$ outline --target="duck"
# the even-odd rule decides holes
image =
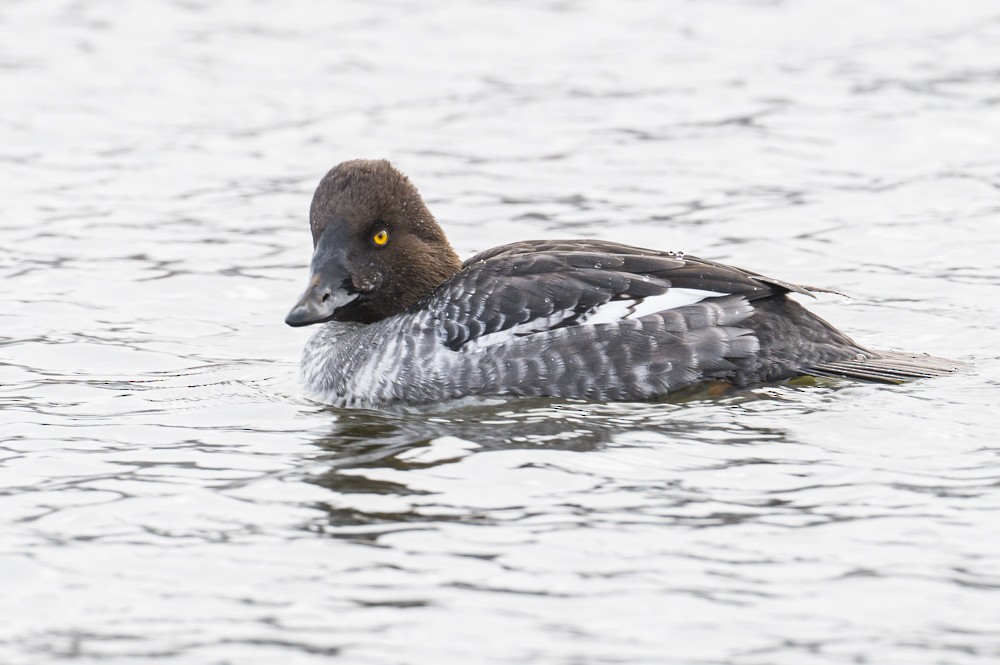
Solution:
[[[927,355],[868,350],[791,298],[791,294],[809,296],[824,289],[792,284],[746,270],[680,253],[592,239],[526,240],[495,247],[461,261],[412,181],[388,161],[358,159],[339,163],[320,180],[308,212],[313,249],[307,287],[284,321],[291,326],[319,326],[303,348],[301,378],[309,397],[333,406],[360,408],[429,404],[476,396],[531,396],[605,401],[658,399],[703,383],[740,388],[812,375],[892,383],[947,374],[957,369],[955,363]]]

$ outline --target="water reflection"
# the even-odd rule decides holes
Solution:
[[[490,398],[432,408],[413,408],[383,412],[378,411],[327,409],[335,419],[330,433],[314,442],[326,450],[339,468],[379,463],[403,450],[429,445],[434,439],[449,436],[474,441],[477,447],[487,449],[538,448],[579,451],[595,450],[614,442],[616,434],[647,432],[668,439],[701,441],[707,423],[698,419],[712,420],[718,436],[728,427],[736,439],[745,440],[757,436],[762,440],[780,438],[780,433],[766,428],[748,428],[718,421],[719,408],[735,409],[751,400],[774,399],[768,391],[740,391],[732,397],[700,402],[696,399],[671,397],[658,401],[609,404],[570,400]]]
[[[750,449],[718,459],[696,451],[709,438],[715,446],[750,446],[785,441],[786,432],[767,423],[748,424],[732,414],[753,403],[793,403],[801,409],[795,388],[780,390],[737,391],[728,397],[707,399],[697,396],[656,402],[604,404],[573,400],[531,399],[499,399],[467,400],[466,404],[391,412],[325,409],[336,418],[330,431],[313,442],[328,452],[319,458],[323,470],[309,479],[332,492],[331,502],[319,502],[328,517],[322,526],[310,525],[328,534],[377,541],[385,534],[427,523],[502,524],[539,515],[538,505],[497,503],[494,497],[475,497],[470,501],[448,500],[454,490],[445,479],[459,475],[460,497],[480,483],[495,493],[499,479],[489,477],[503,468],[520,483],[525,475],[552,486],[546,490],[575,502],[579,491],[616,497],[615,502],[643,501],[650,478],[633,482],[618,477],[621,461],[603,467],[609,458],[627,458],[629,447],[640,453],[651,444],[673,447],[679,452],[667,467],[721,473],[745,465],[779,463],[756,457]],[[659,514],[679,524],[706,526],[737,523],[750,516],[733,511],[714,511],[696,516]],[[671,496],[668,502],[682,511],[708,499],[666,476],[656,483]],[[390,504],[407,508],[399,511],[381,510],[378,497],[388,497]],[[561,453],[579,453],[578,463],[566,465],[567,457]],[[634,521],[617,514],[612,518],[620,527]],[[768,499],[762,506],[781,507],[785,501]],[[585,461],[589,454],[601,455],[599,460]],[[477,470],[466,474],[461,468],[471,465]],[[631,492],[639,492],[635,499],[626,498]],[[375,508],[365,508],[371,498]]]

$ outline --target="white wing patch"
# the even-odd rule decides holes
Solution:
[[[610,301],[599,306],[590,314],[583,319],[581,323],[592,325],[615,322],[625,319],[636,319],[655,313],[696,303],[708,298],[724,296],[730,294],[698,289],[671,288],[662,294],[645,298],[640,300],[630,299]]]
[[[497,344],[506,342],[518,336],[539,332],[543,332],[564,321],[574,313],[570,310],[555,311],[552,315],[516,325],[508,329],[490,333],[471,339],[462,346],[462,350],[473,351]]]
[[[697,289],[672,288],[662,294],[641,299],[629,299],[609,301],[578,317],[574,325],[594,325],[617,322],[626,319],[636,319],[663,311],[697,303],[708,298],[725,296],[730,294]],[[551,315],[514,326],[508,329],[486,334],[468,341],[462,347],[462,351],[475,351],[491,346],[509,341],[519,336],[547,331],[575,316],[572,310],[556,311]]]

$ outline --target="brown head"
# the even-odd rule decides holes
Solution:
[[[286,318],[288,325],[301,326],[332,320],[370,323],[404,311],[460,270],[460,261],[412,183],[386,160],[354,160],[338,164],[322,179],[313,197],[310,213],[310,225],[314,247],[309,284],[305,293]]]

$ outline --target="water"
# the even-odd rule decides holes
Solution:
[[[0,5],[0,571],[0,663],[468,663],[802,665],[843,663],[984,665],[1000,662],[1000,446],[997,442],[1000,328],[1000,15],[994,2],[537,2],[51,2]],[[516,238],[589,236],[687,252],[850,294],[809,305],[870,346],[929,352],[976,362],[975,372],[899,387],[839,383],[769,386],[722,398],[698,396],[657,405],[498,400],[392,414],[333,410],[303,400],[296,379],[297,357],[309,331],[286,328],[281,320],[304,284],[310,248],[306,217],[311,190],[327,168],[344,158],[388,156],[418,184],[462,256]]]

